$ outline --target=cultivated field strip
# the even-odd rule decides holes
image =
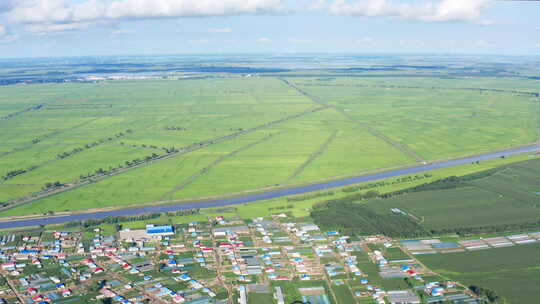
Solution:
[[[30,149],[34,147],[34,145],[40,143],[45,140],[65,133],[74,130],[78,128],[92,123],[98,120],[100,118],[95,118],[76,125],[72,127],[51,132],[33,140],[33,142],[31,142],[23,146],[14,148],[10,151],[5,152],[1,154],[0,153],[0,158],[4,157],[11,154]]]
[[[512,90],[499,89],[479,88],[455,87],[456,88],[448,87],[437,87],[435,86],[431,87],[411,86],[389,85],[375,85],[343,84],[323,84],[320,83],[316,84],[302,84],[306,86],[331,87],[344,87],[367,88],[372,88],[395,89],[422,89],[445,90],[454,90],[473,91],[482,92],[505,93],[514,94],[526,96],[531,97],[539,97],[540,93]]]
[[[10,119],[18,116],[25,113],[34,111],[42,109],[46,104],[47,103],[43,103],[32,107],[28,108],[24,110],[9,114],[5,116],[1,117],[0,116],[0,121]]]
[[[20,175],[32,172],[33,171],[45,167],[49,165],[69,158],[79,153],[94,149],[97,147],[113,143],[115,141],[119,140],[119,137],[113,136],[106,139],[102,139],[98,140],[99,143],[87,147],[71,154],[64,156],[60,157],[60,154],[55,157],[34,165],[28,168],[22,173],[13,177],[21,176]],[[90,123],[96,119],[85,123],[86,124]],[[20,151],[22,150],[17,150]]]
[[[344,111],[340,108],[326,103],[316,96],[314,96],[303,90],[297,86],[293,83],[285,79],[280,78],[283,82],[303,95],[307,97],[316,103],[323,105],[330,106],[330,107],[344,116],[349,120],[357,124],[366,129],[370,133],[374,136],[381,139],[393,147],[397,149],[411,158],[418,162],[426,162],[423,158],[405,145],[397,142],[391,139],[382,133],[373,128],[367,124],[359,121]]]
[[[170,191],[164,194],[158,201],[164,201],[168,199],[171,199],[174,194],[194,182],[200,177],[207,173],[213,168],[229,158],[233,157],[239,153],[247,150],[257,145],[266,141],[279,134],[271,134],[251,143],[250,143],[235,150],[227,154],[223,155],[193,175],[189,177]]]
[[[48,190],[30,194],[24,197],[16,199],[8,203],[4,206],[0,208],[0,212],[24,205],[44,198],[74,190],[103,180],[115,176],[131,171],[135,169],[178,156],[202,149],[209,146],[236,138],[240,136],[271,127],[295,119],[302,117],[309,114],[318,112],[329,108],[329,106],[320,106],[305,110],[305,111],[287,116],[280,119],[265,123],[252,128],[246,129],[224,136],[212,139],[183,148],[177,151],[160,156],[150,161],[116,170],[108,173],[87,179],[75,181],[65,185],[61,188]]]
[[[332,133],[318,149],[299,167],[287,178],[286,182],[290,181],[299,175],[322,154],[333,141],[335,138],[338,132],[338,130],[334,130]]]

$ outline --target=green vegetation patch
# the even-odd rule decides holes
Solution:
[[[420,260],[433,270],[448,278],[462,282],[468,285],[475,285],[493,290],[506,299],[511,303],[533,303],[537,301],[536,297],[538,289],[538,278],[540,274],[540,254],[540,244],[518,246],[463,253],[441,254],[417,256]]]

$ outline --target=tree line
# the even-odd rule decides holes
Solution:
[[[127,222],[142,221],[150,220],[158,218],[165,214],[169,216],[184,216],[195,215],[200,214],[200,208],[196,208],[192,209],[179,210],[175,212],[161,213],[155,213],[132,216],[108,217],[101,219],[92,219],[80,221],[69,222],[64,225],[66,228],[77,227],[82,227],[86,228],[98,226],[104,224],[115,224]]]
[[[288,197],[285,199],[289,202],[303,201],[320,197],[327,196],[331,196],[335,194],[335,192],[333,191],[330,191],[326,192],[322,192],[311,194],[299,196]]]
[[[475,285],[471,285],[468,289],[478,296],[484,298],[486,298],[489,303],[497,303],[497,302],[500,298],[497,293],[496,291],[487,288],[481,287]]]
[[[314,221],[322,230],[329,231],[337,230],[341,233],[349,235],[374,235],[383,234],[390,237],[402,238],[417,237],[425,236],[429,234],[421,225],[407,217],[395,214],[379,214],[364,205],[352,202],[340,202],[328,205],[327,208],[315,208],[310,214]]]
[[[127,133],[120,132],[115,134],[111,137],[103,138],[91,143],[85,144],[84,146],[75,148],[70,151],[62,152],[64,153],[59,153],[57,156],[58,159],[63,159],[84,151],[98,146],[122,137],[126,136],[126,133],[129,134],[133,133],[133,131],[129,129],[125,131]]]
[[[455,188],[467,186],[467,182],[491,176],[496,173],[506,168],[507,167],[500,167],[496,168],[483,171],[462,176],[452,176],[441,179],[428,183],[408,188],[387,193],[379,195],[380,198],[390,198],[399,195],[410,193],[427,191],[440,190],[455,189]]]
[[[311,215],[317,225],[326,230],[338,230],[345,233],[361,235],[382,234],[392,237],[408,238],[419,237],[430,237],[444,235],[458,235],[463,236],[490,233],[496,233],[512,231],[525,231],[540,228],[540,220],[526,223],[510,223],[468,227],[458,227],[428,230],[409,217],[397,214],[378,214],[364,204],[359,204],[360,201],[376,198],[387,199],[402,194],[426,191],[449,189],[466,186],[471,181],[491,176],[508,166],[504,166],[458,177],[452,176],[428,183],[388,193],[381,194],[374,190],[355,194],[340,198],[327,200],[314,205]],[[361,186],[364,190],[371,188],[382,183],[374,183]]]
[[[371,189],[376,188],[393,185],[399,184],[406,183],[432,177],[434,175],[427,173],[421,175],[409,176],[398,178],[392,181],[382,181],[371,183],[366,184],[347,187],[342,189],[343,192],[348,193]]]

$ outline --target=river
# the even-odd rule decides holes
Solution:
[[[416,165],[416,166],[345,178],[313,184],[274,190],[259,193],[249,194],[231,198],[186,202],[168,205],[159,205],[121,209],[109,211],[96,212],[75,214],[62,216],[51,216],[36,218],[7,221],[0,222],[0,229],[28,227],[42,225],[60,224],[69,222],[93,219],[100,219],[108,217],[125,216],[131,216],[150,213],[171,212],[185,209],[218,207],[234,205],[282,197],[306,193],[366,182],[370,182],[388,178],[419,173],[435,169],[445,168],[512,155],[535,152],[540,151],[540,145],[521,147],[498,152],[494,152],[457,159]]]

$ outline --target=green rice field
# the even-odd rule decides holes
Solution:
[[[540,257],[538,253],[540,247],[538,243],[533,245],[527,245],[463,253],[440,254],[417,256],[420,260],[433,270],[450,279],[459,281],[467,285],[475,285],[494,290],[510,303],[537,303],[538,282]]]
[[[0,202],[8,202],[41,190],[48,183],[71,184],[97,174],[103,178],[82,187],[4,211],[0,215],[13,216],[127,206],[208,197],[215,197],[296,184],[300,184],[411,165],[418,162],[453,158],[535,142],[538,138],[540,102],[528,94],[477,90],[473,88],[500,88],[529,92],[539,85],[538,79],[519,82],[508,79],[484,78],[466,82],[461,79],[406,78],[368,78],[338,77],[323,79],[318,77],[302,78],[253,77],[186,80],[108,81],[91,83],[38,84],[0,87],[0,114],[16,114],[0,121]],[[199,145],[196,149],[130,169],[128,164]],[[482,197],[473,208],[482,208],[491,203],[496,204],[497,193]],[[420,212],[428,225],[445,225],[433,215]],[[473,198],[476,189],[462,189],[455,195]],[[521,203],[514,212],[527,213],[533,206]],[[126,170],[108,178],[107,171]],[[509,214],[499,219],[504,222],[513,216]]]
[[[508,224],[515,224],[538,221],[540,214],[540,197],[537,193],[540,188],[538,177],[540,173],[540,159],[534,159],[509,165],[490,176],[469,181],[462,186],[453,189],[425,191],[400,195],[389,199],[377,199],[367,203],[370,209],[380,213],[389,213],[391,208],[399,208],[421,219],[421,225],[427,229],[441,230],[457,227],[477,227],[491,225],[497,226]]]

